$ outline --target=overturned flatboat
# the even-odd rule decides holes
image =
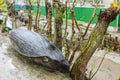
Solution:
[[[9,37],[14,49],[18,51],[20,54],[29,58],[29,56],[32,60],[33,58],[33,61],[37,63],[54,71],[54,70],[58,70],[62,72],[68,72],[69,70],[69,64],[68,62],[62,54],[62,52],[50,41],[44,36],[32,31],[27,30],[23,29],[14,29],[16,30],[11,30],[9,33]]]

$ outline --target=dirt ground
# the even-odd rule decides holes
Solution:
[[[45,70],[41,67],[27,62],[23,60],[21,60],[18,56],[20,55],[15,54],[14,50],[11,47],[10,41],[8,37],[8,35],[4,34],[0,34],[0,80],[71,80],[68,76],[67,74],[63,74],[59,72],[56,72],[52,73]],[[92,80],[115,80],[120,77],[120,55],[115,53],[116,52],[108,52],[99,70],[95,76],[94,76]],[[91,71],[89,70],[93,69],[93,74],[97,68],[97,67],[101,60],[103,55],[104,55],[105,51],[106,50],[98,50],[98,52],[97,50],[89,63],[88,67],[88,71]]]

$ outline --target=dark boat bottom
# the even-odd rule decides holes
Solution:
[[[54,72],[59,71],[63,73],[68,73],[69,71],[69,64],[68,66],[64,65],[61,63],[57,61],[54,61],[50,59],[47,57],[30,57],[24,56],[20,54],[18,54],[20,53],[15,50],[15,53],[17,56],[18,57],[24,62],[31,63],[29,64],[37,65],[41,67],[45,70],[50,72]]]

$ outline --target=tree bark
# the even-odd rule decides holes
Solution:
[[[28,14],[29,19],[28,30],[31,30],[32,28],[32,16],[31,9],[32,7],[31,0],[28,1],[29,5]]]
[[[91,34],[88,40],[85,45],[81,50],[78,57],[73,65],[72,70],[71,68],[70,76],[71,76],[73,80],[89,80],[86,76],[85,71],[86,73],[86,67],[90,59],[97,48],[98,48],[102,41],[103,37],[106,32],[110,22],[112,22],[116,17],[118,13],[113,9],[111,10],[107,9],[109,10],[101,11],[100,12],[98,16],[98,21],[93,30],[91,33]]]
[[[46,19],[48,19],[48,8],[50,7],[47,6],[48,0],[45,0],[45,4],[46,12]]]
[[[46,2],[47,10],[48,14],[47,12],[47,22],[48,20],[47,29],[47,34],[48,38],[52,41],[52,7],[50,2]]]
[[[37,11],[36,15],[35,22],[34,30],[37,32],[38,32],[39,26],[39,17],[40,5],[40,1],[37,1]]]
[[[53,5],[55,10],[55,21],[54,25],[55,29],[54,38],[54,42],[59,49],[62,50],[62,27],[61,27],[63,23],[63,18],[62,20],[65,9],[65,5],[63,4],[59,1],[55,1]]]

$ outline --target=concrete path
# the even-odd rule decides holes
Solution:
[[[56,72],[52,73],[45,70],[41,67],[34,64],[29,63],[19,57],[19,55],[17,55],[15,51],[12,49],[9,39],[7,35],[6,36],[2,34],[0,34],[0,80],[72,80],[65,74],[63,74],[59,72]],[[94,76],[92,80],[115,80],[120,77],[120,55],[115,53],[116,52],[109,52],[106,56],[99,70],[95,76]],[[100,50],[96,51],[89,63],[88,68],[88,72],[92,69],[93,69],[93,73],[94,73],[98,66],[105,52],[105,50]]]

